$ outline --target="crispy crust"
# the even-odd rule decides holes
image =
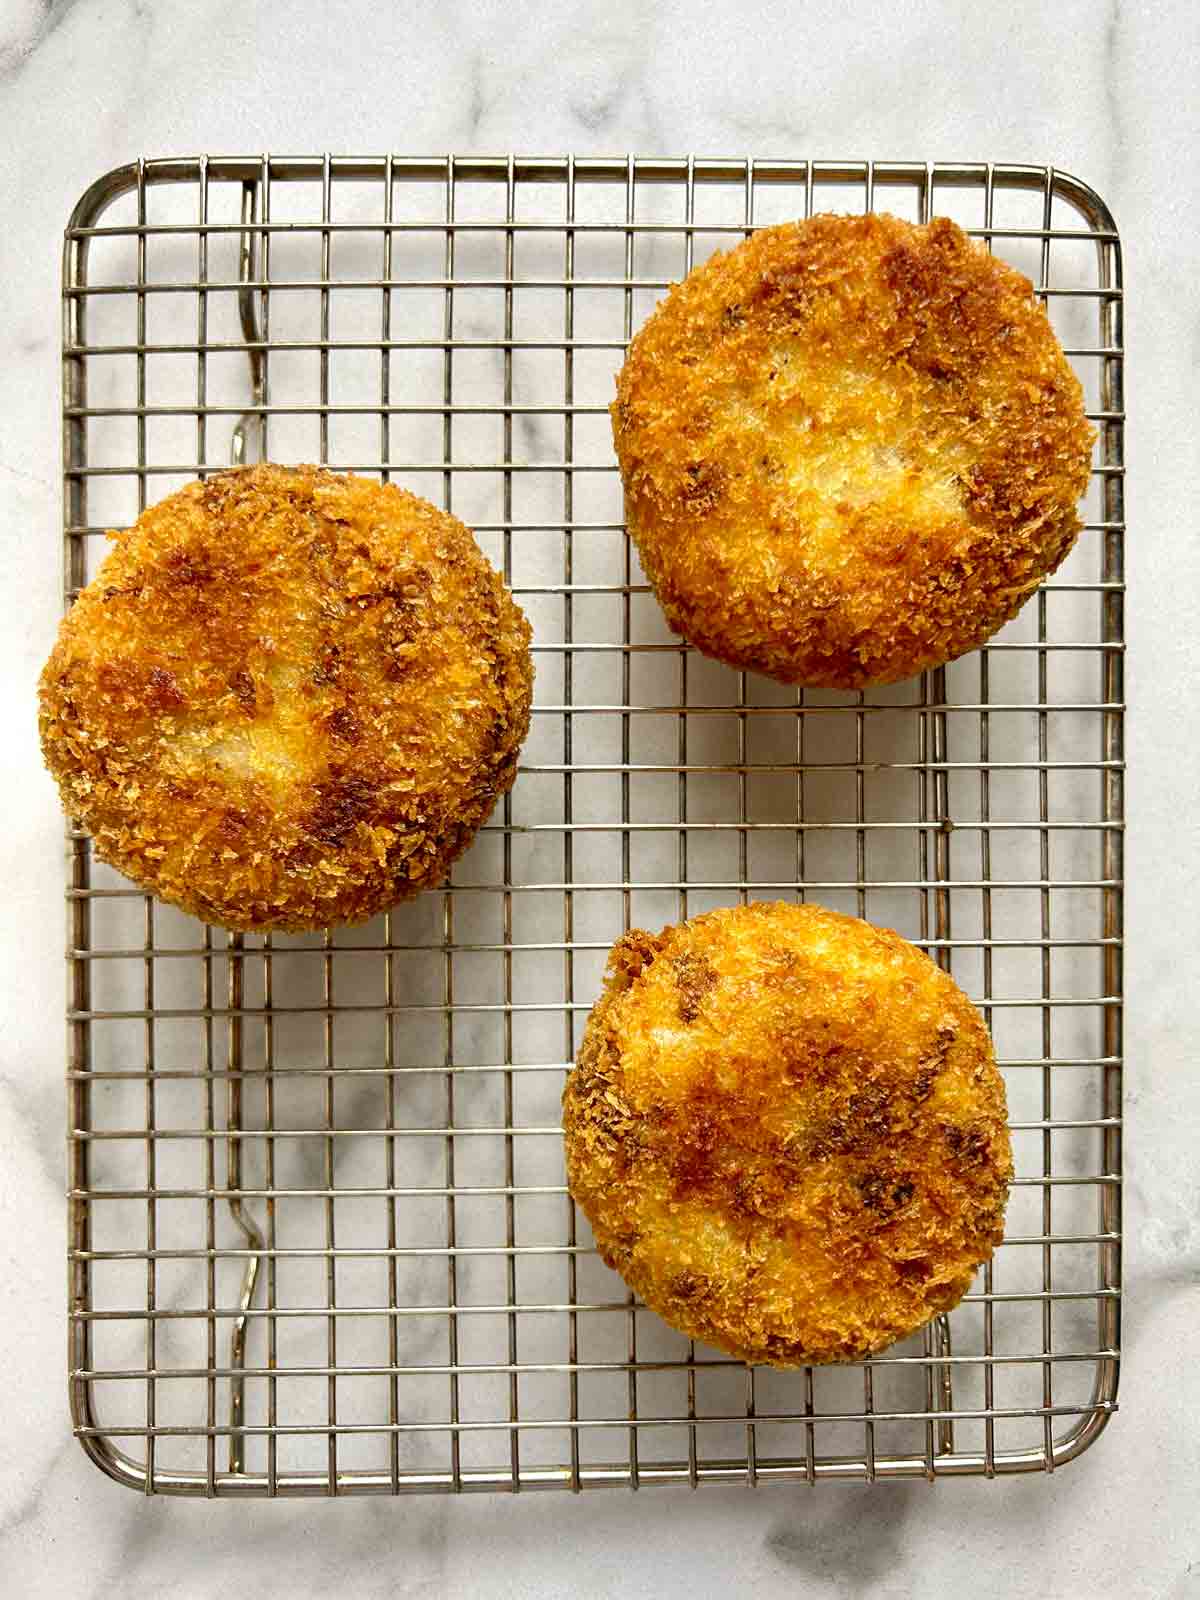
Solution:
[[[532,685],[529,625],[463,523],[406,492],[324,469],[265,465],[197,481],[148,510],[116,544],[65,620],[39,685],[42,747],[67,811],[91,831],[97,853],[133,880],[203,919],[241,930],[299,930],[364,919],[440,880],[515,777],[519,749],[528,727]]]
[[[897,934],[823,909],[777,903],[714,911],[654,935],[634,930],[617,943],[562,1100],[569,1190],[590,1220],[601,1255],[669,1324],[747,1361],[785,1366],[852,1360],[885,1348],[957,1303],[1000,1239],[1012,1164],[1003,1084],[981,1016],[950,978]]]
[[[858,217],[828,215],[762,230],[727,254],[717,254],[673,288],[632,342],[611,414],[630,530],[670,625],[708,655],[789,682],[847,688],[896,681],[974,649],[1013,616],[1038,583],[1066,557],[1080,529],[1076,503],[1086,488],[1092,442],[1080,385],[1026,279],[941,217],[922,227],[877,214]]]

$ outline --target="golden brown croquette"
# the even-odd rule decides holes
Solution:
[[[462,523],[400,489],[319,468],[263,465],[194,482],[148,510],[123,534],[65,619],[39,684],[42,747],[67,811],[91,831],[97,854],[142,886],[210,922],[241,930],[302,929],[362,920],[440,880],[513,780],[530,713],[532,673],[528,623]]]
[[[922,226],[876,215],[827,216],[765,229],[698,267],[666,297],[632,342],[611,413],[629,526],[647,574],[672,627],[706,654],[787,682],[853,688],[907,678],[977,647],[1007,621],[1071,549],[1080,527],[1076,504],[1086,488],[1093,437],[1077,380],[1028,281],[942,217]]]
[[[600,1254],[650,1306],[680,1331],[745,1360],[783,1366],[853,1360],[884,1349],[957,1303],[1001,1237],[1011,1159],[1003,1084],[981,1016],[948,975],[897,934],[814,906],[758,903],[697,916],[656,936],[633,930],[617,943],[563,1096],[569,1190],[590,1220]]]

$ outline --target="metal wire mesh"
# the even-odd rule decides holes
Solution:
[[[77,1435],[104,1471],[147,1492],[245,1495],[510,1489],[1049,1470],[1089,1444],[1115,1405],[1119,1314],[1122,721],[1122,316],[1119,238],[1102,201],[1079,181],[1045,168],[718,160],[260,158],[145,161],[105,176],[80,200],[67,231],[64,278],[65,565],[68,600],[96,569],[104,533],[196,474],[249,456],[322,461],[398,479],[473,525],[534,622],[538,676],[533,726],[517,785],[445,886],[364,926],[313,937],[226,936],[146,897],[92,857],[86,835],[69,836],[70,1390]],[[605,410],[625,345],[668,281],[754,226],[821,209],[950,215],[1031,276],[1079,373],[1100,436],[1078,549],[989,647],[916,683],[860,694],[790,690],[694,656],[666,631],[627,541]],[[717,905],[768,896],[811,898],[894,927],[931,951],[985,1009],[1007,1080],[1017,1169],[1004,1244],[950,1319],[862,1366],[786,1373],[748,1369],[667,1329],[601,1264],[565,1192],[558,1123],[560,1086],[614,937]]]

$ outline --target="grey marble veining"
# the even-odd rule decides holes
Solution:
[[[0,499],[7,605],[1,639],[6,818],[0,838],[6,941],[0,1028],[0,1318],[5,1352],[0,1459],[0,1585],[11,1594],[160,1595],[693,1595],[697,1594],[1163,1596],[1199,1596],[1200,1097],[1192,971],[1200,941],[1200,759],[1194,734],[1199,570],[1194,487],[1200,476],[1195,397],[1200,371],[1200,303],[1195,286],[1200,13],[1188,3],[1070,0],[1053,8],[1022,0],[1003,13],[949,3],[666,5],[435,5],[198,2],[183,8],[128,0],[11,0],[0,15],[0,191],[6,202],[1,240]],[[61,823],[37,754],[30,691],[59,611],[58,261],[62,222],[92,178],[133,155],[260,150],[724,153],[1052,162],[1082,176],[1110,200],[1126,242],[1129,295],[1129,803],[1126,1363],[1120,1414],[1094,1450],[1051,1480],[653,1493],[219,1505],[143,1500],[104,1481],[68,1434],[64,1373]],[[369,1126],[379,1107],[355,1084],[342,1110]],[[352,1182],[368,1152],[343,1140],[338,1172]],[[521,449],[544,450],[544,423],[521,420]]]

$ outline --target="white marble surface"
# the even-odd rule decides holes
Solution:
[[[1200,14],[1187,0],[972,7],[955,4],[659,4],[401,5],[122,0],[9,0],[0,10],[0,287],[0,534],[4,548],[3,682],[5,950],[0,1011],[0,1307],[4,1378],[0,1459],[0,1588],[14,1595],[407,1594],[757,1594],[1200,1595],[1200,1219],[1200,1036],[1187,994],[1200,940],[1200,771],[1193,696],[1197,667],[1200,297],[1196,292]],[[788,1489],[266,1505],[147,1502],[106,1482],[69,1436],[64,1380],[61,830],[52,790],[38,763],[30,691],[59,615],[58,255],[62,226],[74,198],[95,175],[135,155],[262,150],[624,152],[1051,161],[1084,177],[1111,202],[1126,242],[1129,295],[1129,744],[1127,1350],[1121,1413],[1095,1449],[1053,1479]]]

